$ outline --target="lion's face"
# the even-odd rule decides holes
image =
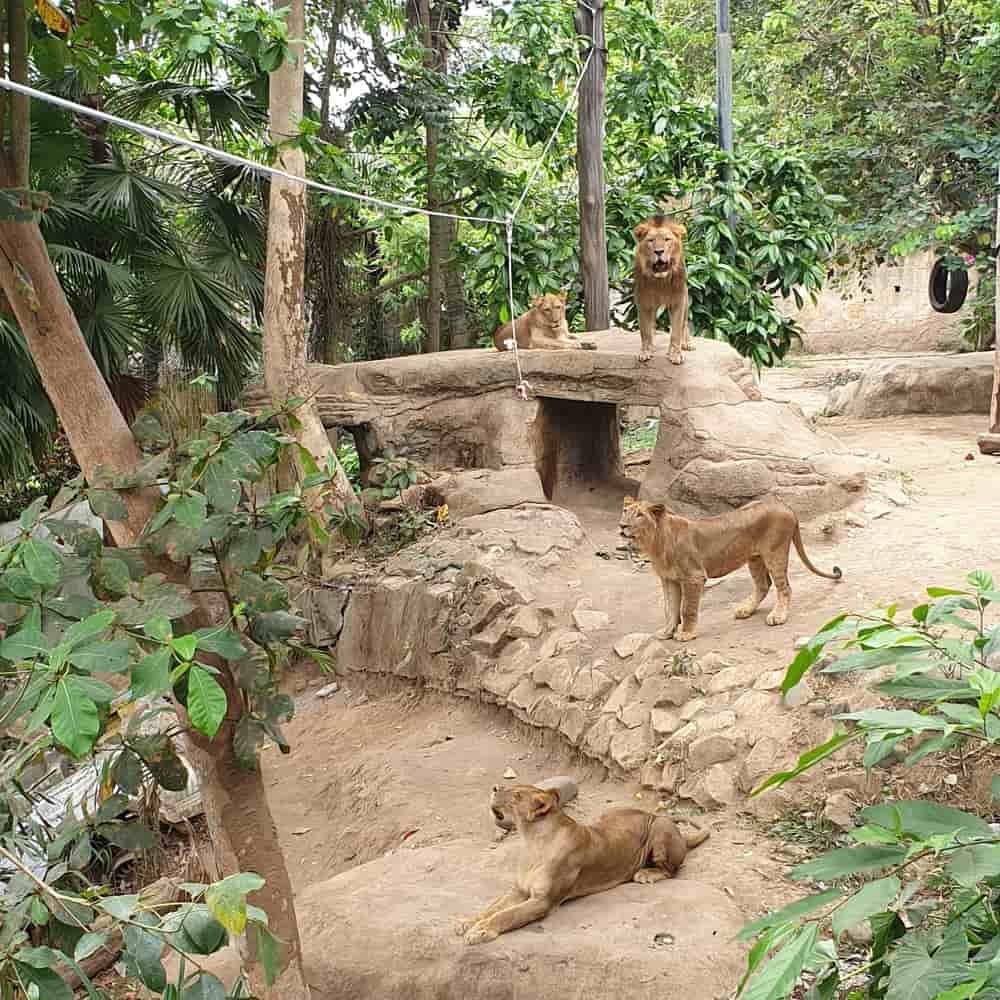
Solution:
[[[658,503],[652,504],[629,497],[625,497],[620,522],[620,535],[631,544],[647,549],[651,548],[659,525],[659,520],[665,509],[664,505]]]
[[[528,785],[515,785],[505,787],[493,786],[490,801],[490,807],[497,825],[509,829],[515,822],[518,826],[537,821],[559,806],[559,792],[541,789]]]
[[[565,321],[566,309],[567,290],[563,289],[558,293],[547,293],[541,296],[536,296],[532,301],[532,307],[541,317],[545,325],[556,332],[560,329]]]
[[[687,231],[684,226],[663,216],[655,216],[639,224],[634,231],[636,242],[636,265],[645,276],[664,278],[670,276],[684,263],[684,239]]]

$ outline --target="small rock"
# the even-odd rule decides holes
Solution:
[[[739,687],[751,687],[755,681],[756,669],[752,666],[736,667],[725,667],[719,671],[712,677],[707,686],[707,692],[711,694],[721,694]]]
[[[610,753],[613,760],[626,772],[638,770],[645,761],[649,753],[650,743],[648,728],[644,726],[632,729],[624,729],[614,735],[610,742]]]
[[[663,767],[658,786],[658,790],[667,794],[673,794],[677,786],[677,769],[675,765],[671,763],[667,763]]]
[[[605,629],[610,626],[610,619],[607,613],[598,611],[581,609],[573,612],[572,617],[575,625],[582,632],[590,632]]]
[[[503,774],[503,777],[508,780],[512,780],[518,778],[517,772],[511,767],[507,767]]]
[[[626,677],[618,686],[605,703],[602,709],[602,713],[612,713],[616,715],[628,704],[634,700],[640,688],[631,677]]]
[[[633,633],[623,637],[614,645],[614,650],[620,658],[626,659],[634,655],[652,636],[647,633]]]
[[[588,717],[580,707],[571,705],[564,713],[559,726],[559,732],[563,734],[572,745],[577,745],[588,727]]]
[[[316,697],[323,699],[328,698],[339,691],[339,684],[336,682],[332,682],[320,688],[316,693]]]
[[[786,674],[786,670],[782,669],[765,673],[758,678],[754,685],[755,689],[763,691],[774,691],[780,689],[784,680]]]
[[[845,517],[844,522],[847,526],[859,528],[866,528],[869,524],[868,520],[859,513],[850,513]]]
[[[555,551],[551,551],[538,559],[537,564],[540,568],[549,569],[556,567],[560,561],[560,557]]]
[[[854,824],[854,816],[857,810],[857,806],[845,791],[837,791],[828,796],[822,812],[822,818],[839,829],[846,830],[853,828]]]
[[[666,742],[667,746],[685,748],[698,736],[699,730],[699,724],[695,722],[689,722],[679,730],[672,734]]]
[[[699,665],[703,673],[714,673],[732,665],[732,664],[717,651],[710,651],[699,658]]]
[[[513,638],[536,638],[540,636],[544,627],[542,620],[537,611],[530,607],[522,607],[516,613],[507,630],[507,634]]]
[[[694,771],[701,771],[715,764],[733,759],[737,754],[736,742],[730,738],[719,733],[714,733],[699,738],[693,741],[688,748],[687,758],[690,768]]]
[[[301,836],[306,834],[311,831],[311,827],[302,827],[293,830],[292,832],[294,836]]]
[[[644,789],[656,789],[660,786],[661,766],[654,761],[649,761],[643,766],[640,777],[640,783]]]
[[[650,677],[642,683],[639,694],[639,699],[652,708],[664,705],[680,707],[690,700],[693,691],[691,683],[680,678],[672,677]]]
[[[576,783],[570,776],[559,776],[542,780],[536,784],[536,787],[546,790],[553,790],[558,793],[560,806],[564,806],[578,796],[578,788]]]
[[[742,792],[748,793],[759,784],[762,779],[781,769],[779,755],[779,746],[776,740],[771,737],[764,736],[759,738],[751,751],[746,755],[736,779],[737,785]]]
[[[666,736],[671,734],[679,729],[682,723],[681,717],[673,710],[662,708],[653,708],[651,712],[651,724],[654,732],[659,736]]]
[[[783,696],[783,705],[788,708],[796,708],[807,703],[815,697],[815,693],[810,686],[807,680],[803,678],[791,689]]]
[[[647,723],[650,718],[650,711],[649,707],[637,701],[629,704],[618,713],[619,720],[629,729],[634,729]]]
[[[699,698],[688,701],[680,710],[680,720],[685,723],[689,722],[697,716],[706,706],[706,700]]]
[[[945,785],[952,786],[956,786],[959,780],[957,774],[953,773],[949,773],[949,774],[945,776],[943,780]]]
[[[732,729],[736,724],[736,716],[734,712],[730,710],[723,710],[712,715],[704,716],[698,720],[698,724],[700,731],[704,734],[718,732],[726,732]]]
[[[604,662],[599,660],[588,666],[580,667],[573,677],[572,684],[568,693],[571,698],[579,701],[594,702],[604,697],[614,684],[614,680],[600,669],[598,665]]]

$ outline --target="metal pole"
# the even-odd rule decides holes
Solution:
[[[978,437],[979,452],[989,455],[1000,455],[1000,164],[998,164],[995,229],[994,233],[995,271],[995,328],[996,340],[994,348],[994,376],[991,399],[989,430]]]
[[[720,148],[730,155],[733,151],[732,94],[732,38],[730,28],[729,0],[716,0],[717,34],[716,56],[717,60],[717,119]],[[729,213],[728,220],[731,233],[735,234],[735,214]],[[722,176],[726,182],[731,179],[731,172],[727,165]]]

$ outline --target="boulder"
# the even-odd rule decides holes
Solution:
[[[450,997],[466,1000],[518,1000],[529,997],[558,997],[562,1000],[588,1000],[613,994],[646,1000],[679,995],[711,1000],[728,996],[742,974],[742,947],[733,940],[744,919],[734,903],[718,888],[682,877],[648,887],[631,883],[562,906],[543,921],[504,935],[489,944],[468,947],[454,931],[459,921],[474,914],[507,889],[517,865],[518,837],[491,850],[473,840],[396,852],[308,888],[295,902],[303,933],[304,958],[315,1000],[439,1000]],[[659,944],[669,935],[670,945]]]
[[[667,499],[684,514],[728,510],[767,492],[778,492],[803,517],[841,508],[864,477],[863,469],[834,438],[814,431],[796,406],[760,397],[749,363],[723,342],[703,340],[681,367],[668,363],[665,335],[657,335],[654,360],[639,365],[637,336],[610,330],[591,334],[595,351],[521,351],[522,374],[532,387],[531,399],[521,400],[514,391],[515,370],[511,354],[482,349],[460,350],[333,366],[309,366],[321,418],[328,429],[349,429],[355,436],[364,477],[376,457],[390,450],[433,469],[489,470],[481,478],[463,473],[424,489],[425,502],[445,501],[457,519],[531,503],[537,513],[544,498],[553,496],[559,485],[581,479],[610,480],[622,473],[617,417],[620,406],[658,407],[661,417],[658,437],[640,495]],[[259,383],[249,390],[244,403],[252,410],[268,404],[268,395]],[[528,531],[516,543],[520,550],[544,558],[552,546],[539,549]],[[831,454],[844,459],[821,470],[815,461]],[[525,477],[506,478],[510,470]]]
[[[832,391],[824,412],[825,416],[846,416],[858,418],[874,418],[906,414],[942,414],[989,413],[993,379],[994,351],[953,355],[938,355],[874,362],[858,379]]]

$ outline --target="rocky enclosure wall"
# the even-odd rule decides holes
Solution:
[[[762,676],[757,669],[735,667],[710,654],[695,662],[675,643],[668,644],[646,634],[611,635],[607,615],[582,601],[578,606],[546,598],[546,579],[565,560],[573,560],[585,537],[574,514],[550,505],[525,505],[471,516],[396,555],[375,578],[360,577],[349,567],[331,577],[329,593],[339,594],[333,614],[342,623],[336,648],[337,671],[404,679],[453,695],[500,705],[526,724],[553,731],[583,755],[710,809],[731,803],[773,769],[782,753],[758,717],[776,706],[783,670]]]
[[[328,428],[348,428],[357,440],[363,475],[377,455],[391,449],[432,469],[517,469],[536,472],[550,501],[572,482],[622,479],[618,420],[620,406],[657,406],[661,416],[659,437],[639,495],[669,500],[680,512],[695,515],[721,512],[768,493],[777,493],[804,518],[844,507],[865,484],[865,464],[847,453],[836,439],[811,427],[796,406],[762,399],[746,361],[725,344],[701,340],[682,366],[668,364],[664,336],[657,337],[657,354],[649,364],[639,364],[637,336],[613,331],[588,335],[599,347],[594,351],[522,351],[522,371],[532,390],[530,400],[519,400],[514,391],[514,358],[491,350],[468,350],[336,366],[315,365],[312,369],[322,419]],[[249,392],[248,405],[262,403],[260,389]]]

